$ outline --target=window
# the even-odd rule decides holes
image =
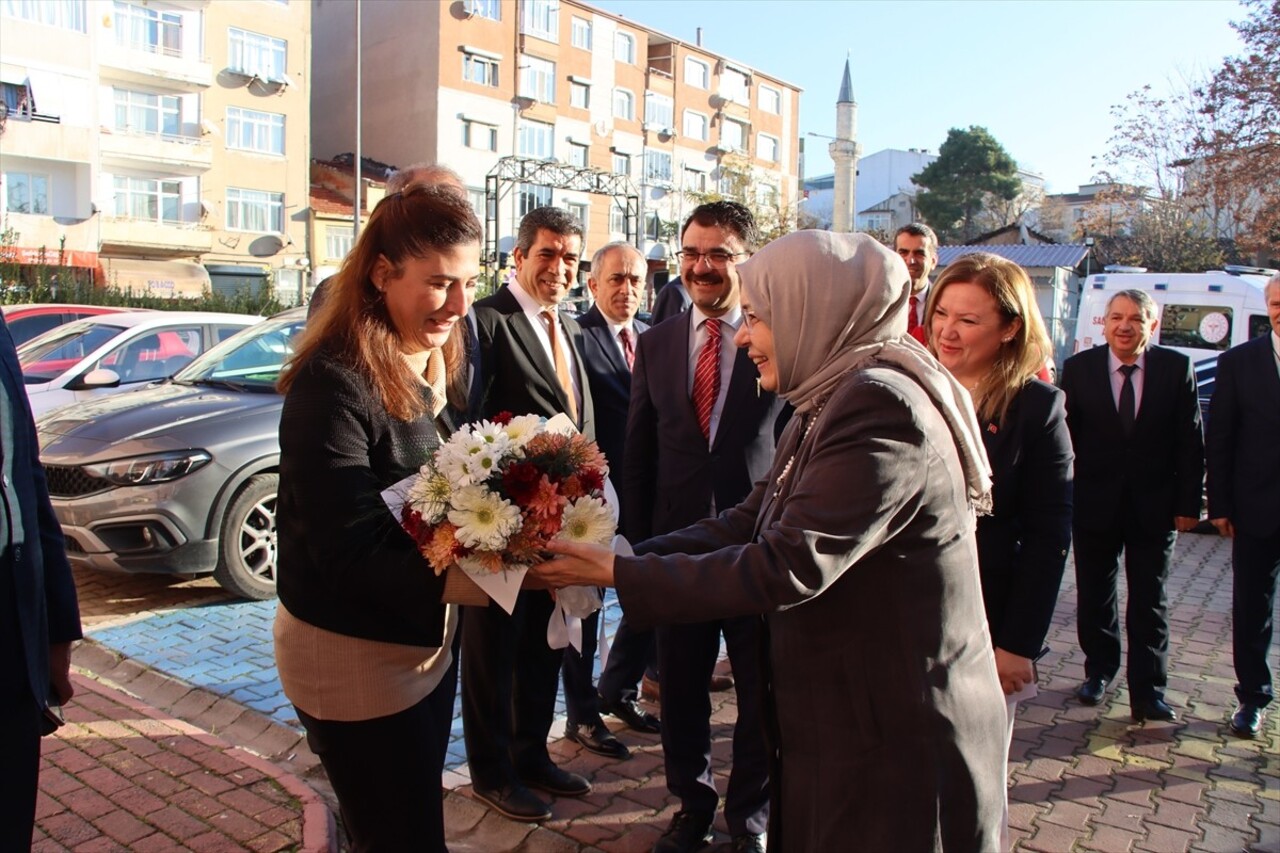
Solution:
[[[1165,304],[1162,311],[1162,318],[1158,329],[1159,345],[1169,347],[1183,347],[1222,351],[1230,349],[1232,339],[1233,309],[1227,306]]]
[[[626,234],[625,212],[622,208],[615,204],[610,211],[610,230],[613,234],[620,235]]]
[[[11,213],[49,215],[49,176],[45,174],[18,172],[4,172],[3,181],[6,191],[6,210]]]
[[[647,126],[658,129],[674,127],[674,102],[671,97],[653,92],[645,92],[645,122]]]
[[[644,157],[645,165],[644,179],[646,183],[670,183],[672,179],[672,154],[665,151],[647,150]]]
[[[779,194],[776,187],[767,183],[762,183],[757,185],[756,195],[757,203],[760,207],[767,209],[776,209],[779,202]]]
[[[744,149],[744,141],[746,137],[746,129],[742,123],[727,119],[722,122],[721,133],[721,148],[731,151],[740,151]]]
[[[684,79],[686,84],[704,90],[709,88],[710,68],[708,64],[692,57],[686,57],[684,67]]]
[[[629,33],[618,31],[615,36],[615,60],[631,64],[635,64],[636,60],[636,45],[635,38]]]
[[[592,50],[592,23],[588,20],[574,16],[571,20],[571,40],[572,46],[586,50]]]
[[[706,141],[708,137],[708,119],[706,115],[690,110],[685,110],[682,133],[684,137],[695,140]]]
[[[746,74],[736,69],[726,67],[721,75],[720,92],[721,96],[729,100],[740,104],[749,105],[750,101],[749,96],[750,81]]]
[[[3,103],[7,116],[28,119],[35,113],[35,106],[29,86],[25,83],[11,83],[5,82],[0,84],[0,90],[3,96]]]
[[[174,224],[181,221],[181,186],[178,180],[150,179],[113,176],[113,191],[114,215],[125,219]]]
[[[82,32],[87,32],[86,0],[2,0],[0,11],[6,16]]]
[[[326,237],[325,250],[327,259],[338,260],[344,259],[354,245],[353,227],[349,225],[337,225],[331,224],[326,226]]]
[[[589,109],[590,103],[590,86],[586,84],[575,81],[570,81],[569,85],[570,99],[570,106],[581,109]]]
[[[570,214],[576,218],[578,222],[582,224],[585,230],[588,220],[589,209],[587,204],[576,202],[567,202],[566,208]]]
[[[181,134],[180,97],[115,88],[113,92],[114,102],[114,130],[135,134],[175,136]]]
[[[467,191],[468,198],[477,217],[484,224],[488,216],[488,209],[486,193],[485,189],[473,188],[468,188]]]
[[[284,115],[237,107],[227,107],[227,148],[279,155],[284,155]]]
[[[645,238],[652,241],[660,241],[662,238],[662,222],[657,212],[647,212],[645,216]]]
[[[227,230],[283,233],[283,194],[228,187],[226,204],[227,218]]]
[[[761,85],[758,92],[759,108],[764,112],[772,114],[781,114],[781,91],[769,86]]]
[[[778,138],[761,133],[757,135],[757,157],[762,160],[774,163],[778,162],[779,158],[779,143]]]
[[[463,131],[463,144],[467,147],[480,150],[496,151],[498,144],[498,130],[497,126],[469,119],[462,119]]]
[[[552,189],[546,186],[527,184],[520,184],[518,192],[518,211],[520,218],[540,207],[550,206],[552,202]]]
[[[499,85],[499,62],[491,58],[464,52],[463,59],[463,79],[479,85],[497,88]]]
[[[517,130],[517,153],[521,156],[544,160],[554,160],[553,126],[545,123],[529,121],[522,121]]]
[[[588,165],[588,158],[589,150],[588,146],[583,144],[570,142],[568,145],[568,163],[578,168],[586,168]]]
[[[522,26],[523,32],[553,42],[558,41],[558,0],[523,0],[523,9]]]
[[[683,183],[683,190],[690,192],[696,192],[705,193],[707,190],[707,174],[702,171],[685,167]]]
[[[632,93],[624,89],[614,89],[613,98],[613,115],[618,118],[629,120],[634,120],[635,116],[634,107],[634,97]]]
[[[615,152],[612,159],[612,163],[613,173],[629,177],[631,173],[631,157],[627,154]]]
[[[236,28],[228,28],[229,46],[229,68],[244,75],[255,75],[267,81],[282,81],[285,72],[286,56],[286,42],[282,39],[267,36]]]
[[[182,56],[182,18],[174,12],[165,12],[116,0],[114,4],[114,19],[113,26],[117,45],[172,56]]]
[[[860,224],[860,230],[869,231],[879,231],[887,234],[889,232],[891,223],[891,213],[871,213],[859,216]]]
[[[500,0],[466,0],[465,8],[469,16],[483,18],[496,21],[501,20],[500,13]]]
[[[555,71],[555,63],[544,59],[522,54],[519,59],[520,67],[520,95],[545,103],[554,103]]]

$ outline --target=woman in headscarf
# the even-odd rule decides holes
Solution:
[[[769,849],[790,851],[899,850],[992,850],[997,847],[1005,790],[1004,707],[985,620],[975,556],[975,509],[989,506],[988,464],[968,395],[922,346],[907,336],[908,275],[901,259],[868,236],[805,231],[779,238],[740,266],[746,320],[735,339],[756,361],[762,385],[795,405],[796,414],[780,441],[773,469],[741,505],[691,527],[640,544],[635,557],[616,557],[605,549],[557,543],[558,558],[532,570],[555,587],[578,582],[614,586],[632,623],[688,622],[756,613],[766,614],[768,699],[775,757]]]

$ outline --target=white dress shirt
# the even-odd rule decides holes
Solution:
[[[543,310],[550,310],[557,327],[557,340],[569,371],[577,412],[582,413],[583,401],[574,349],[570,344],[564,327],[561,322],[558,308],[546,308],[539,303],[523,289],[518,281],[514,281],[508,286],[535,330],[545,353],[554,370],[555,361],[546,324],[542,316]]]

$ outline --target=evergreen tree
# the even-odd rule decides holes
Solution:
[[[924,220],[935,229],[944,242],[968,240],[982,230],[978,215],[988,203],[989,198],[1007,201],[1016,198],[1022,189],[1015,161],[984,127],[970,126],[967,130],[952,128],[939,150],[939,157],[911,179],[921,190],[916,199],[916,206]]]

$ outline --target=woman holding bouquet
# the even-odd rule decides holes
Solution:
[[[455,426],[451,410],[466,411],[465,321],[479,271],[481,227],[465,197],[452,188],[413,186],[380,201],[307,329],[280,384],[283,394],[278,522],[279,605],[275,629],[277,663],[283,685],[334,788],[353,851],[445,850],[440,780],[456,691],[456,664],[450,648],[457,624],[456,607],[442,604],[444,578],[433,571],[381,497],[382,491],[417,471]]]
[[[615,586],[628,619],[646,625],[766,613],[768,710],[775,757],[769,849],[790,851],[899,850],[992,850],[998,845],[1004,790],[1003,704],[986,626],[974,553],[974,512],[989,503],[989,469],[968,396],[926,350],[906,334],[909,276],[900,258],[868,236],[805,231],[780,238],[740,265],[745,321],[735,340],[757,363],[761,385],[794,404],[796,413],[780,440],[773,468],[742,504],[711,519],[638,545],[635,558],[588,546],[551,543],[561,557],[532,570],[554,586],[581,582]]]

